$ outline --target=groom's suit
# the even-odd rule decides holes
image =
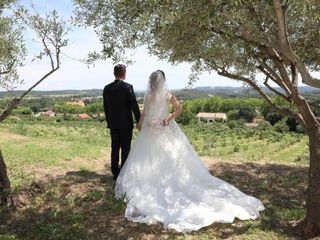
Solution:
[[[111,167],[114,178],[118,178],[117,177],[120,171],[119,164],[119,152],[121,148],[121,167],[125,162],[130,150],[131,142],[132,138],[133,120],[132,111],[137,122],[138,122],[140,118],[140,112],[139,107],[137,103],[135,94],[132,85],[127,83],[122,80],[117,80],[105,86],[103,93],[103,104],[108,128],[110,128],[111,140]]]

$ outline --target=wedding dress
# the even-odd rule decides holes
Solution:
[[[230,184],[211,175],[176,122],[172,120],[168,126],[164,126],[160,123],[168,116],[171,94],[164,88],[157,94],[151,94],[147,92],[144,104],[144,120],[141,130],[117,179],[115,189],[116,198],[124,197],[127,204],[124,216],[131,221],[149,224],[162,223],[166,229],[173,229],[179,232],[189,232],[209,225],[215,222],[230,223],[236,218],[243,220],[257,218],[264,207],[261,201],[245,194]]]

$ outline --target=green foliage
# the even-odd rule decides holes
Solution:
[[[230,129],[239,128],[243,128],[244,126],[244,122],[246,122],[242,119],[238,119],[236,120],[229,120],[228,119],[227,124]]]
[[[92,104],[87,104],[85,107],[85,112],[88,113],[94,114],[98,113],[102,113],[104,112],[103,105],[102,101],[98,101],[100,102],[90,103]]]
[[[316,99],[310,102],[310,106],[314,114],[318,117],[320,117],[320,99]]]
[[[298,133],[304,134],[305,132],[304,128],[299,124],[298,126],[297,124],[296,131]]]
[[[107,167],[110,151],[110,137],[105,123],[76,121],[57,123],[52,119],[35,122],[22,120],[18,123],[3,122],[0,126],[0,132],[6,137],[0,137],[0,143],[10,171],[13,186],[22,191],[21,196],[29,193],[24,208],[17,208],[16,213],[1,211],[0,215],[6,220],[20,223],[11,226],[7,224],[1,226],[7,237],[25,239],[77,239],[126,238],[142,239],[147,231],[150,237],[176,239],[223,239],[226,235],[235,239],[279,239],[288,240],[292,238],[292,230],[286,235],[287,221],[298,221],[305,213],[303,207],[305,203],[301,197],[306,188],[308,163],[307,139],[304,135],[295,133],[281,133],[270,130],[262,131],[257,129],[237,128],[232,129],[223,123],[183,125],[183,130],[199,155],[208,156],[204,158],[214,175],[257,197],[269,205],[257,221],[236,221],[232,224],[222,224],[217,228],[208,227],[196,232],[183,235],[164,230],[160,225],[153,226],[150,234],[150,226],[130,222],[125,219],[124,214],[126,204],[123,198],[116,200],[114,196],[114,182],[110,171]],[[126,227],[120,232],[113,230],[119,228],[119,223],[125,223]],[[43,180],[38,182],[39,176]],[[137,136],[138,130],[133,135]],[[109,224],[107,229],[105,223]]]
[[[191,100],[187,100],[183,101],[183,111],[181,115],[177,118],[177,122],[184,125],[197,121],[196,116],[199,112],[229,112],[230,114],[235,113],[235,115],[231,116],[231,120],[237,120],[241,118],[246,119],[252,120],[252,116],[256,116],[255,108],[259,108],[264,104],[263,100],[254,98],[241,99],[237,98],[225,98],[214,96],[216,97],[197,99]],[[239,111],[241,108],[241,115],[239,115]]]
[[[247,122],[252,122],[252,121],[257,115],[256,111],[252,106],[248,105],[244,105],[239,108],[234,109],[228,112],[227,115],[228,120],[237,120],[242,119],[246,121]]]
[[[43,112],[47,111],[53,106],[56,104],[60,104],[58,103],[62,100],[55,99],[51,97],[39,97],[35,98],[25,99],[21,104],[21,106],[30,107],[33,112],[35,113],[39,112]]]
[[[32,115],[33,112],[32,111],[29,107],[20,107],[18,108],[13,110],[12,114],[15,115]]]
[[[17,238],[13,235],[2,235],[1,233],[0,238],[0,240],[16,240]]]
[[[112,57],[117,61],[123,55],[124,49],[137,47],[146,44],[151,53],[163,58],[167,58],[172,62],[180,62],[184,61],[194,63],[194,70],[199,71],[206,70],[210,71],[218,65],[235,73],[253,79],[259,71],[256,67],[260,65],[259,61],[264,59],[265,53],[259,50],[256,43],[261,44],[266,38],[277,39],[277,28],[275,17],[273,2],[252,0],[246,1],[226,1],[222,0],[208,1],[203,0],[197,1],[164,1],[160,0],[146,1],[110,0],[106,1],[74,0],[78,14],[78,20],[87,25],[94,27],[97,32],[104,47],[102,53],[92,53],[89,59]],[[289,36],[289,40],[301,60],[313,69],[318,69],[319,63],[319,57],[316,51],[320,36],[318,22],[320,18],[318,14],[319,3],[314,0],[294,1],[286,2],[286,17]],[[251,36],[249,37],[243,33],[245,31]]]
[[[288,117],[285,122],[286,122],[287,125],[289,129],[289,131],[297,131],[297,127],[299,124],[296,119],[292,117]]]
[[[246,122],[252,122],[253,120],[257,115],[257,114],[254,107],[253,107],[249,105],[245,105],[239,108],[239,118],[241,119],[245,119]]]
[[[278,121],[277,123],[273,125],[273,129],[278,132],[283,133],[287,132],[289,131],[289,127],[286,123],[285,121]]]
[[[231,111],[227,112],[227,119],[230,120],[238,120],[239,118],[239,110],[237,109],[232,109],[234,110],[229,110]]]
[[[53,109],[55,112],[65,114],[80,114],[85,112],[85,108],[81,106],[75,105],[71,105],[63,104],[61,105],[55,105]]]
[[[181,112],[180,116],[175,120],[179,123],[183,125],[187,125],[198,120],[196,120],[196,115],[188,109],[184,107],[184,109],[182,113]]]
[[[18,26],[16,20],[12,17],[3,17],[2,12],[3,8],[11,6],[9,4],[16,1],[10,1],[6,0],[0,2],[0,14],[1,12],[0,21],[0,87],[8,90],[12,90],[16,84],[23,83],[19,79],[17,68],[22,65],[22,63],[26,54],[26,50],[24,45],[23,34],[23,28]]]
[[[268,112],[265,118],[265,119],[271,123],[271,125],[275,125],[278,122],[282,120],[283,116],[276,112],[277,111],[271,110],[272,111]]]
[[[272,128],[272,126],[269,121],[263,121],[259,123],[257,127],[258,130],[262,130],[264,131],[273,129]]]
[[[275,111],[270,105],[265,102],[261,105],[261,114],[265,117],[263,118],[267,118],[267,115],[271,112],[275,112]],[[278,96],[272,98],[273,102],[279,106],[285,107],[289,107],[288,101],[287,103],[283,98],[282,98]]]

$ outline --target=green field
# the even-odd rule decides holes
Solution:
[[[300,235],[299,230],[293,227],[304,215],[305,202],[304,198],[307,182],[307,168],[308,162],[307,139],[304,135],[295,133],[280,133],[272,131],[259,131],[254,129],[238,128],[231,129],[224,124],[206,125],[189,125],[182,128],[197,151],[209,168],[212,174],[233,184],[241,190],[262,200],[266,207],[259,220],[253,221],[237,221],[232,224],[216,224],[185,235],[163,229],[160,224],[151,226],[129,222],[124,217],[125,203],[114,199],[113,194],[114,183],[110,170],[110,138],[105,123],[80,121],[58,122],[50,121],[29,121],[7,122],[0,124],[0,145],[7,164],[13,186],[16,203],[16,210],[2,209],[0,213],[0,240],[19,239],[142,239],[297,239]],[[135,136],[139,133],[135,131]]]

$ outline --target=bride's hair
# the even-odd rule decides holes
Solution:
[[[165,75],[163,71],[162,70],[158,70],[153,72],[152,72],[149,78],[149,85],[150,91],[155,92],[163,88],[165,80]]]

